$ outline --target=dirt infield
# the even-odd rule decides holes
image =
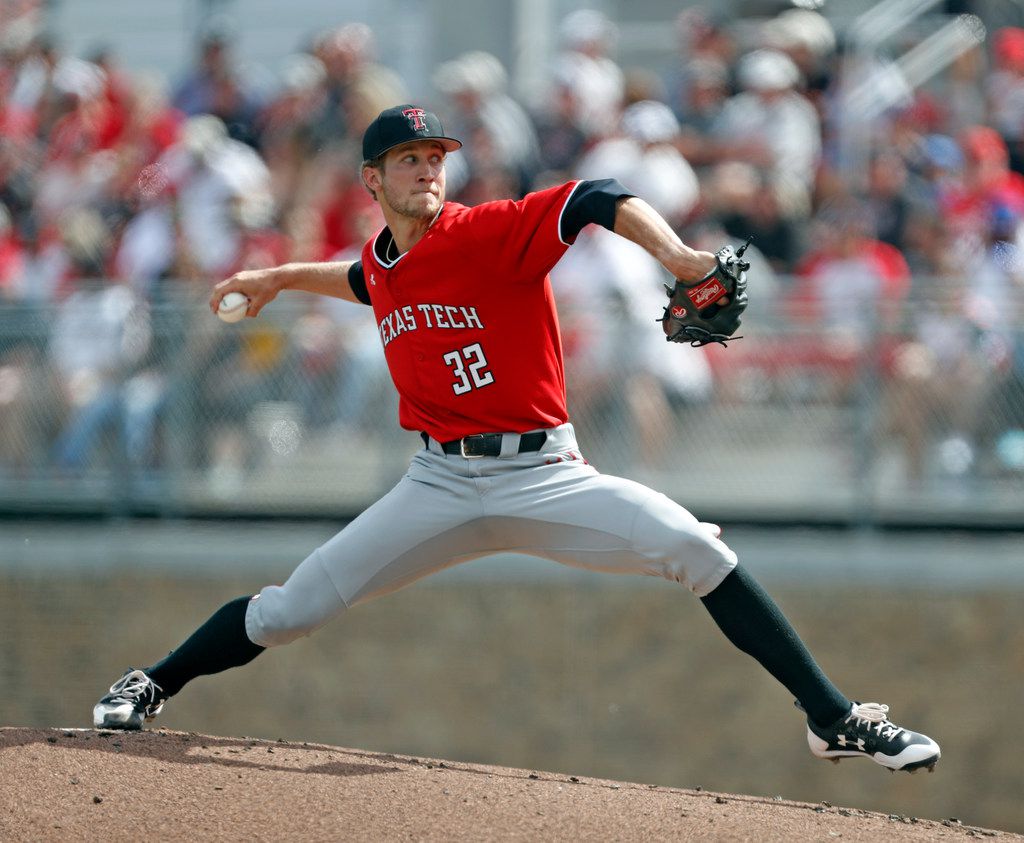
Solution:
[[[927,820],[839,807],[663,787],[345,749],[319,744],[216,737],[165,730],[131,733],[70,729],[31,729],[0,727],[0,839],[13,841],[123,839],[136,837],[201,840],[455,840],[699,840],[955,840],[984,837],[1024,841],[1019,835],[964,826],[957,819]]]

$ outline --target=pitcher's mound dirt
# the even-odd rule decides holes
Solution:
[[[950,818],[934,821],[820,805],[609,781],[577,776],[383,754],[305,743],[215,737],[162,730],[132,733],[68,729],[29,729],[0,727],[0,839],[7,841],[129,839],[188,840],[572,840],[841,840],[850,841],[962,839],[981,836],[1023,840],[1018,835],[967,827]]]

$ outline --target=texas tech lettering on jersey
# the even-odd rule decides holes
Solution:
[[[427,329],[453,329],[476,328],[483,330],[484,326],[475,307],[435,304],[406,305],[394,310],[378,322],[378,330],[385,348],[396,338],[405,332],[418,330],[421,324]]]

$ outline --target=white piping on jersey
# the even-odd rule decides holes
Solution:
[[[386,225],[376,236],[371,251],[376,262],[383,268],[390,269],[403,257],[405,253],[401,253],[393,261],[387,262],[380,259],[377,250],[377,242],[386,230],[391,238],[391,242],[394,242],[394,237]]]
[[[571,244],[562,239],[561,224],[564,211],[573,195],[582,183],[582,180],[578,180],[567,197],[560,211],[557,224],[557,232],[559,240],[566,246],[570,246]]]
[[[381,236],[386,230],[391,237],[394,243],[394,236],[390,231],[386,225],[375,236],[371,252],[377,263],[384,269],[392,269],[397,263],[407,252],[400,253],[394,260],[388,262],[381,259],[377,252],[377,243]],[[443,203],[427,227],[428,231],[437,220],[442,212],[445,204]]]

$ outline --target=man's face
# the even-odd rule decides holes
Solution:
[[[444,149],[436,142],[426,140],[407,143],[393,149],[386,154],[383,169],[366,168],[364,178],[368,186],[375,191],[381,204],[396,214],[414,219],[430,220],[437,214],[444,200],[445,190]]]

